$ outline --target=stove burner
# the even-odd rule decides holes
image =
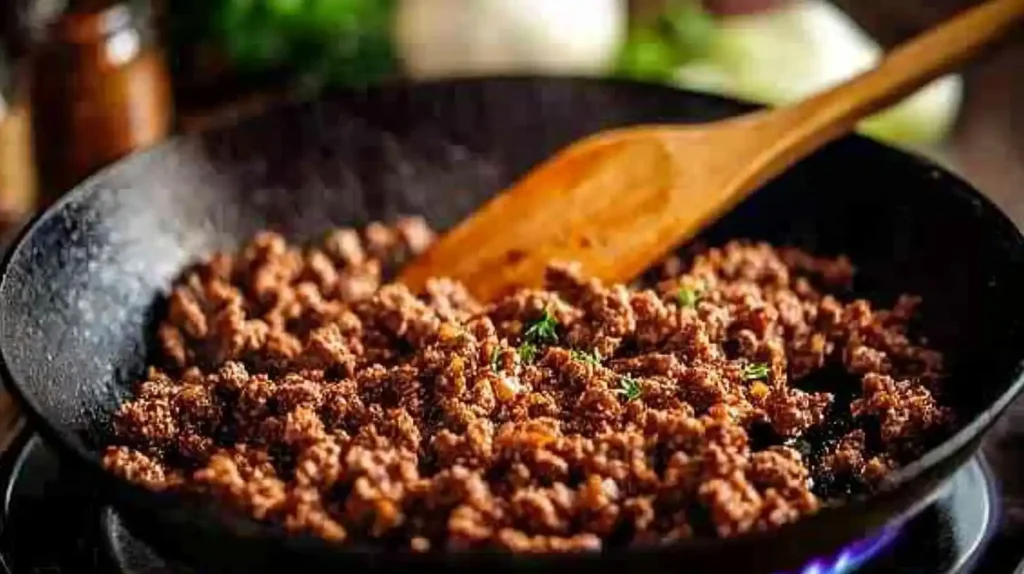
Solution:
[[[868,563],[896,540],[900,530],[898,527],[886,527],[881,534],[854,543],[843,549],[833,559],[817,559],[810,562],[801,570],[799,574],[848,574],[854,572],[862,566]]]
[[[970,462],[943,487],[922,503],[923,513],[903,524],[890,525],[877,535],[851,544],[832,557],[815,559],[806,564],[797,574],[829,574],[921,572],[966,573],[971,571],[998,524],[997,507],[992,503],[999,498],[998,488],[984,459],[980,456]],[[925,519],[936,513],[940,528]]]
[[[163,560],[151,549],[131,535],[114,511],[97,503],[94,493],[61,471],[59,460],[44,446],[41,440],[33,436],[10,447],[19,449],[17,456],[4,457],[7,461],[0,469],[0,486],[4,487],[3,523],[0,532],[0,566],[10,574],[43,573],[119,572],[123,574],[170,573],[187,574],[190,570]],[[999,495],[990,470],[982,458],[976,458],[967,464],[935,497],[935,501],[903,526],[890,528],[876,536],[849,546],[835,556],[815,559],[793,574],[888,574],[965,573],[971,571],[998,523],[994,502]],[[49,544],[42,545],[37,542],[45,538]]]
[[[103,534],[102,539],[106,556],[113,562],[111,570],[126,574],[160,573],[191,574],[192,570],[185,566],[178,564],[172,566],[165,561],[149,546],[136,538],[128,531],[115,511],[109,507],[104,507],[100,512],[100,529]]]

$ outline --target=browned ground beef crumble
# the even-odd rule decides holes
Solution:
[[[434,236],[421,219],[407,218],[392,226],[373,224],[362,232],[336,230],[315,247],[297,248],[271,232],[258,235],[236,255],[219,254],[187,271],[174,288],[159,332],[164,358],[117,413],[104,463],[113,473],[155,489],[174,489],[211,496],[253,517],[333,540],[427,549],[499,548],[514,551],[573,551],[703,536],[725,537],[790,523],[849,493],[864,491],[951,427],[951,412],[936,402],[942,378],[941,354],[911,342],[907,333],[918,299],[902,296],[891,310],[875,310],[864,300],[843,303],[827,293],[848,288],[854,271],[847,259],[824,260],[790,249],[739,241],[667,262],[653,289],[603,284],[580,276],[571,266],[551,266],[545,290],[525,290],[486,306],[476,303],[459,284],[436,279],[419,298],[398,284],[382,284],[383,270],[426,248]]]

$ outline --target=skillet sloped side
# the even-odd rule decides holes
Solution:
[[[772,533],[721,542],[686,543],[659,552],[613,553],[603,557],[512,558],[489,555],[419,557],[333,549],[312,540],[276,538],[278,532],[242,521],[227,524],[209,508],[190,508],[112,479],[98,468],[96,451],[110,414],[144,366],[155,302],[184,264],[214,249],[235,246],[260,228],[273,227],[296,239],[309,238],[336,224],[356,224],[401,213],[420,212],[441,228],[452,224],[533,164],[574,139],[602,128],[646,122],[699,122],[729,116],[749,108],[723,100],[646,85],[588,80],[519,78],[389,86],[284,108],[227,130],[176,140],[113,166],[85,183],[33,224],[9,256],[0,288],[0,345],[5,373],[49,439],[57,441],[86,477],[104,488],[135,529],[163,549],[250,572],[276,570],[301,554],[305,571],[345,567],[387,570],[409,566],[448,566],[454,569],[642,568],[669,571],[685,564],[697,572],[704,564],[736,571],[761,571],[796,567],[806,556],[823,554],[911,508],[975,450],[980,433],[1018,390],[1023,347],[1024,250],[1017,228],[966,184],[922,161],[859,138],[848,138],[826,149],[753,197],[705,235],[711,240],[740,235],[794,244],[825,253],[848,253],[860,267],[859,288],[882,303],[907,290],[923,294],[933,342],[956,351],[951,396],[971,426],[902,475],[889,492]]]

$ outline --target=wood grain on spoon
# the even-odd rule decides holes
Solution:
[[[486,301],[522,286],[540,286],[546,266],[553,261],[578,261],[586,274],[607,281],[629,281],[737,204],[752,191],[825,144],[850,131],[858,121],[899,101],[930,81],[950,71],[1010,29],[1024,16],[1024,0],[989,0],[892,51],[879,66],[835,88],[793,106],[754,113],[723,121],[695,126],[667,125],[638,126],[599,133],[572,145],[539,166],[454,228],[404,270],[399,280],[419,291],[430,277],[445,276],[462,281],[473,294]]]

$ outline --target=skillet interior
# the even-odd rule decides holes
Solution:
[[[602,128],[646,122],[702,122],[735,114],[749,108],[729,101],[637,84],[583,80],[521,78],[384,87],[357,94],[343,94],[281,110],[229,129],[174,141],[109,168],[81,186],[37,221],[9,256],[0,291],[0,351],[10,380],[47,429],[80,457],[92,461],[109,417],[145,364],[155,301],[185,264],[214,249],[234,247],[260,228],[271,227],[301,241],[338,224],[357,224],[402,213],[422,213],[438,227],[448,227],[532,165],[574,139]],[[859,268],[858,291],[885,303],[904,290],[922,294],[932,343],[955,352],[952,400],[965,420],[978,420],[957,445],[972,445],[998,400],[1016,391],[1024,345],[1024,250],[1018,230],[990,204],[962,182],[920,160],[859,138],[847,138],[826,149],[756,195],[704,235],[712,241],[741,236],[794,244],[823,254],[848,253]],[[937,461],[953,449],[949,443],[924,461]],[[931,465],[921,463],[903,474],[907,479]]]

